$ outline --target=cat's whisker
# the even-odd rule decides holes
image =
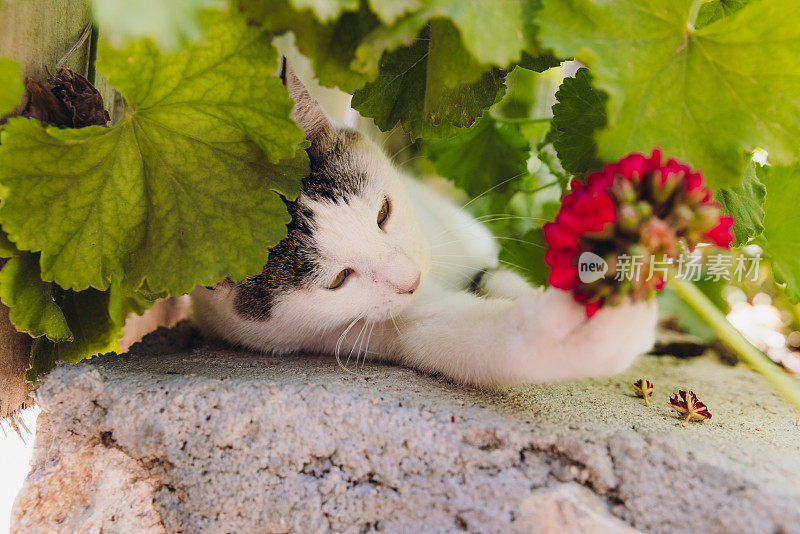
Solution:
[[[476,220],[484,224],[501,220],[527,220],[539,222],[547,222],[550,220],[543,218],[526,216],[508,215],[504,215],[498,214],[496,215],[486,215],[481,217],[477,217]]]
[[[371,324],[368,336],[362,361],[361,369],[363,370],[367,360],[369,345],[373,332],[373,330],[375,325],[375,321],[374,320]]]
[[[381,141],[380,149],[382,153],[386,153],[384,151],[386,145],[391,139],[392,138],[391,131],[388,132],[385,132],[383,135],[384,138],[382,142]]]
[[[356,369],[359,356],[362,338],[362,337],[365,332],[368,323],[369,322],[365,321],[363,326],[355,340],[348,355],[347,359],[345,363],[345,368],[348,368],[349,362],[354,352],[356,350]],[[358,348],[357,352],[355,347],[359,347]]]
[[[359,348],[357,354],[356,352],[355,368],[358,369],[359,361],[363,354],[363,357],[366,358],[366,350],[368,349],[369,337],[369,327],[370,329],[373,323],[370,321],[366,321],[364,328],[364,334],[359,344]],[[364,353],[360,351],[363,344],[365,346]]]
[[[431,260],[431,263],[439,265],[447,266],[451,266],[464,268],[476,272],[482,268],[475,265],[472,265],[450,261],[435,260]]]
[[[349,373],[354,374],[342,364],[341,360],[340,355],[341,346],[345,337],[356,323],[362,318],[359,316],[354,319],[342,333],[338,339],[335,349],[335,354],[336,360],[339,366],[344,370]]]
[[[492,236],[493,238],[506,240],[513,241],[533,246],[539,248],[545,248],[545,246],[541,244],[517,238],[501,236]]]
[[[488,217],[500,216],[513,217],[521,218],[534,219],[542,220],[542,219],[534,217],[518,215],[513,214],[509,213],[492,213],[474,217],[477,221]]]
[[[526,244],[540,248],[545,248],[543,245],[522,239],[504,236],[495,236],[493,235],[489,238],[499,240],[507,240],[514,241]],[[438,244],[430,247],[431,251],[454,243],[460,243],[462,240],[454,240],[447,242]],[[436,256],[435,252],[433,256]]]
[[[471,281],[478,271],[477,269],[472,266],[449,261],[441,261],[431,260],[433,263],[447,267],[459,267],[472,270],[468,273],[456,273],[462,277],[462,279]],[[525,272],[532,272],[531,270],[515,263],[504,260],[497,260],[500,264],[512,267]],[[450,255],[454,257],[463,257],[465,256],[454,255]]]
[[[531,273],[532,271],[529,269],[525,267],[519,265],[515,263],[504,260],[498,260],[501,264],[516,268],[517,269],[527,272]]]
[[[408,159],[398,164],[398,167],[402,168],[403,166],[407,165],[411,162],[418,159],[426,157],[425,156],[421,154],[416,156],[415,156]]]
[[[395,161],[398,155],[414,145],[414,142],[412,141],[400,149],[395,152],[391,157],[390,160]]]
[[[475,201],[479,199],[485,195],[498,188],[513,180],[515,180],[528,173],[526,171],[513,176],[497,184],[496,184],[479,195],[473,198],[461,207],[463,209],[465,208]]]
[[[532,272],[531,269],[525,267],[515,263],[505,260],[498,259],[499,264],[506,265],[525,272]],[[471,266],[461,264],[457,264],[452,262],[446,261],[442,261],[430,260],[438,265],[451,266],[462,267],[467,268],[471,268]],[[470,256],[460,255],[440,255],[436,257],[470,258]],[[469,276],[475,276],[474,273]]]
[[[450,262],[433,262],[437,265],[445,267],[454,267],[464,269],[469,271],[467,272],[463,272],[455,273],[455,276],[458,276],[460,280],[466,283],[471,282],[480,269],[474,266],[466,265]]]

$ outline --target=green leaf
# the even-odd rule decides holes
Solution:
[[[0,116],[7,114],[17,105],[24,90],[24,87],[21,80],[22,76],[21,66],[16,62],[8,58],[0,58]]]
[[[800,212],[797,205],[797,200],[800,196],[800,163],[790,166],[764,166],[759,174],[761,179],[769,192],[764,205],[764,249],[772,259],[774,272],[778,280],[786,283],[787,296],[795,303],[800,301],[800,241],[795,230],[800,227]]]
[[[371,0],[371,5],[381,20],[390,22],[396,19],[400,13],[413,12],[417,20],[449,19],[458,30],[468,53],[480,63],[506,67],[520,59],[524,50],[538,54],[537,29],[534,22],[535,13],[541,8],[541,0],[513,0],[466,2],[462,0],[428,0],[424,2],[417,0],[400,0],[391,2],[386,0]],[[423,8],[417,12],[421,3]]]
[[[387,131],[399,122],[413,137],[439,137],[455,133],[454,127],[470,126],[483,110],[494,103],[501,88],[504,73],[496,69],[483,73],[475,82],[448,87],[455,80],[463,79],[463,74],[457,71],[464,66],[463,61],[450,61],[454,52],[452,45],[454,33],[447,21],[436,21],[429,29],[425,29],[414,44],[383,55],[380,64],[380,74],[377,79],[354,93],[351,105],[363,115],[373,118],[380,129]],[[450,42],[448,46],[439,46],[436,41],[440,39]]]
[[[142,315],[158,298],[152,298],[142,290],[132,290],[124,285],[118,280],[113,280],[110,287],[109,294],[108,312],[111,319],[117,325],[124,326],[126,320],[130,314]]]
[[[731,16],[744,7],[748,2],[748,0],[711,0],[703,3],[698,12],[697,18],[695,22],[695,28],[701,28],[721,19]]]
[[[110,40],[116,45],[122,45],[129,39],[150,38],[162,49],[173,51],[186,41],[195,41],[200,39],[207,22],[201,15],[203,10],[219,10],[227,8],[227,0],[92,0],[92,11],[94,19],[102,31],[104,37]]]
[[[31,366],[25,377],[30,381],[35,381],[38,375],[51,369],[57,359],[74,363],[98,354],[119,350],[118,340],[123,336],[122,325],[114,322],[108,313],[109,301],[109,292],[103,292],[92,289],[80,292],[64,291],[57,292],[56,299],[66,318],[68,326],[74,336],[74,340],[55,343],[46,338],[39,338],[33,342],[31,357]]]
[[[471,127],[460,131],[456,136],[448,139],[431,139],[426,142],[426,153],[439,174],[452,180],[472,197],[479,195],[497,186],[501,189],[509,189],[513,180],[521,178],[527,171],[526,163],[530,155],[530,146],[515,124],[503,123],[486,114]]]
[[[565,170],[574,174],[582,174],[600,167],[602,163],[597,156],[597,145],[594,139],[594,133],[606,125],[606,113],[605,108],[607,96],[593,89],[591,83],[591,76],[588,69],[580,68],[574,78],[565,78],[556,94],[557,103],[553,105],[552,136],[553,145]]]
[[[614,160],[632,151],[647,152],[659,145],[667,156],[678,158],[702,170],[713,188],[733,186],[740,182],[750,152],[759,147],[768,151],[771,161],[786,164],[800,155],[800,62],[795,61],[800,39],[800,3],[790,0],[750,3],[737,13],[693,32],[687,27],[692,0],[672,0],[665,2],[634,0],[611,2],[596,0],[546,0],[539,20],[542,42],[563,57],[575,57],[591,67],[596,88],[608,93],[608,128],[597,137],[601,159]]]
[[[276,53],[269,43],[270,36],[262,30],[251,28],[238,16],[208,15],[210,27],[203,42],[188,46],[178,54],[160,53],[149,39],[138,41],[121,50],[113,49],[101,41],[98,53],[97,68],[124,97],[132,111],[130,119],[140,127],[163,122],[186,137],[197,137],[200,143],[234,142],[242,144],[252,141],[268,154],[271,162],[293,157],[297,146],[305,135],[289,116],[293,104],[276,73],[279,66]]]
[[[7,234],[0,229],[0,258],[10,258],[17,255],[18,251],[14,244],[8,240]]]
[[[764,229],[763,223],[764,215],[764,203],[767,191],[765,186],[760,182],[757,175],[763,168],[752,160],[747,167],[741,184],[733,188],[719,190],[716,195],[716,199],[722,206],[724,212],[733,216],[735,221],[733,232],[735,237],[734,246],[740,246],[747,243],[750,239],[761,235]]]
[[[390,26],[379,25],[365,36],[356,49],[354,58],[350,61],[350,67],[362,73],[369,74],[377,74],[379,70],[379,64],[385,52],[389,52],[400,47],[410,47],[416,39],[419,33],[427,23],[426,16],[415,13],[400,19],[394,24]]]
[[[145,281],[151,292],[186,293],[196,284],[210,285],[228,275],[237,280],[262,269],[268,248],[284,237],[289,216],[277,191],[294,198],[309,164],[305,152],[294,148],[303,140],[303,131],[289,118],[292,102],[279,80],[272,75],[277,60],[265,34],[235,18],[213,17],[207,41],[172,55],[160,54],[151,41],[136,43],[119,52],[101,46],[98,67],[124,95],[130,107],[124,118],[114,128],[90,127],[77,130],[46,128],[35,120],[15,118],[8,122],[0,149],[0,180],[3,201],[0,207],[0,223],[20,250],[41,251],[42,278],[69,289],[108,288],[113,277],[136,289]]]
[[[322,23],[310,10],[295,10],[287,0],[239,0],[240,8],[250,20],[261,25],[265,29],[275,34],[282,34],[290,31],[294,33],[296,46],[301,53],[312,60],[315,75],[321,84],[330,87],[338,87],[343,91],[351,93],[362,87],[377,75],[377,59],[371,70],[351,68],[351,64],[355,59],[357,49],[366,35],[379,26],[379,20],[364,6],[354,11],[346,11],[337,19]]]
[[[422,6],[423,0],[368,0],[370,8],[377,14],[384,23],[391,24],[401,16],[409,12],[413,12],[419,10]]]
[[[532,55],[527,52],[524,52],[518,64],[519,66],[529,70],[541,73],[551,68],[559,66],[561,64],[561,60],[557,58],[550,53],[543,53],[539,55]]]
[[[467,4],[459,0],[437,0],[425,2],[422,10],[420,0],[390,1],[372,0],[373,9],[381,19],[388,24],[377,28],[365,37],[358,49],[352,66],[361,72],[374,73],[383,52],[393,50],[400,46],[410,46],[419,31],[426,23],[439,19],[447,19],[464,45],[463,53],[449,56],[452,62],[470,58],[475,64],[505,68],[517,62],[526,68],[540,72],[560,63],[550,53],[542,51],[536,37],[537,30],[533,22],[533,16],[541,7],[541,0],[505,0],[501,2],[483,2]],[[459,73],[459,69],[452,67],[451,72]],[[486,28],[493,29],[487,33]]]
[[[317,18],[322,22],[336,19],[344,11],[357,11],[359,7],[359,0],[291,0],[294,7],[297,11],[308,10],[313,11]]]
[[[548,268],[544,262],[544,254],[546,250],[546,243],[541,229],[532,229],[520,239],[506,239],[502,240],[499,256],[501,266],[514,270],[524,277],[532,284],[536,286],[547,286]]]
[[[23,331],[35,338],[45,336],[52,341],[72,340],[72,336],[63,313],[54,300],[52,284],[42,281],[39,274],[39,254],[23,253],[7,261],[0,272],[0,299],[10,310],[10,319],[19,331]]]

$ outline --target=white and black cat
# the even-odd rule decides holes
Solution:
[[[491,387],[545,380],[609,374],[623,371],[638,355],[652,348],[657,314],[656,303],[633,303],[603,309],[590,319],[568,293],[552,288],[545,291],[534,289],[515,273],[498,268],[497,247],[488,230],[438,193],[399,172],[377,146],[357,132],[333,124],[297,77],[289,70],[286,85],[295,103],[293,117],[306,131],[311,168],[298,200],[286,203],[292,217],[287,237],[271,250],[263,272],[238,283],[225,281],[212,288],[198,287],[192,294],[193,319],[205,334],[265,352],[281,354],[303,351],[329,354],[357,361],[361,358],[395,362],[442,375],[462,384]]]

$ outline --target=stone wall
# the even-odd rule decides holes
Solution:
[[[795,415],[752,371],[724,366],[706,357],[689,361],[644,356],[628,374],[610,379],[535,385],[495,394],[461,388],[405,368],[370,363],[353,375],[342,370],[333,359],[313,356],[273,358],[238,349],[205,345],[184,325],[154,333],[125,355],[100,358],[76,366],[61,364],[42,381],[36,394],[43,411],[31,473],[14,507],[12,532],[535,532],[800,532],[800,432]],[[683,427],[666,405],[667,393],[682,386],[692,388],[711,409],[712,420]],[[656,383],[656,395],[650,408],[631,395],[630,382],[641,376]]]

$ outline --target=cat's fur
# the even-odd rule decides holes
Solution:
[[[295,102],[293,117],[304,129],[310,145],[311,174],[303,180],[303,192],[295,202],[286,202],[292,217],[285,240],[271,250],[263,273],[238,283],[222,282],[212,289],[199,287],[192,293],[194,319],[204,332],[247,347],[278,354],[307,351],[336,355],[352,368],[359,357],[396,362],[440,374],[459,383],[490,387],[544,380],[609,374],[623,371],[636,356],[652,348],[657,314],[655,303],[637,303],[602,309],[591,320],[567,293],[553,288],[543,291],[532,288],[518,275],[498,268],[496,243],[487,230],[461,209],[417,181],[402,175],[375,145],[355,131],[334,125],[292,72],[287,72],[287,86]],[[326,288],[345,267],[354,271],[337,290]],[[382,228],[375,221],[382,204],[388,196],[391,210]]]

